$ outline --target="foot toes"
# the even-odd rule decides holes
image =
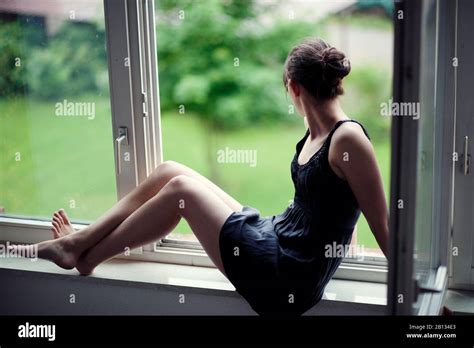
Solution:
[[[62,220],[58,217],[55,215],[53,217],[53,222],[55,222],[61,227],[63,224]]]
[[[59,214],[63,220],[64,223],[66,224],[70,224],[70,222],[68,218],[66,213],[63,208],[62,208],[58,210]]]
[[[57,230],[58,234],[60,230],[60,226],[59,223],[53,220],[52,223],[53,227]]]
[[[58,211],[54,213],[53,218],[55,217],[62,223],[64,223],[64,221],[62,217],[59,213]]]

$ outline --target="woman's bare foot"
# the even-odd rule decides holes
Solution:
[[[86,251],[79,257],[76,264],[76,268],[79,272],[81,275],[86,276],[90,275],[94,270],[97,265],[93,263],[88,255],[88,251]]]
[[[57,239],[68,235],[74,232],[74,229],[65,211],[61,208],[53,214],[52,221],[52,225],[53,225],[51,229],[52,230],[54,239]]]
[[[26,257],[45,259],[53,262],[60,267],[66,269],[71,269],[75,267],[78,259],[82,251],[74,240],[68,237],[62,237],[57,239],[46,241],[32,245],[13,245],[9,246],[10,252],[15,251],[17,255],[29,255]],[[30,252],[29,254],[22,252],[22,250],[28,248]]]

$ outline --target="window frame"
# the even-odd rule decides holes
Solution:
[[[459,155],[459,160],[457,166],[453,172],[455,184],[453,193],[454,197],[454,206],[458,208],[454,211],[449,250],[457,249],[457,256],[453,251],[449,253],[450,266],[449,271],[449,287],[455,289],[474,290],[474,236],[472,232],[474,211],[472,208],[474,204],[473,192],[474,178],[472,155],[472,141],[474,141],[474,127],[471,121],[472,117],[471,113],[473,102],[462,83],[464,81],[472,76],[466,62],[465,54],[473,55],[471,46],[458,44],[471,35],[470,28],[464,23],[470,23],[469,8],[465,9],[466,5],[472,7],[472,3],[464,0],[456,0],[457,5],[455,23],[456,27],[455,46],[455,55],[461,62],[458,68],[454,70],[454,77],[455,99],[464,101],[457,109],[455,129],[456,135],[453,145]],[[467,150],[471,152],[470,170],[467,175],[463,173],[464,166],[465,146],[468,146]],[[470,136],[469,142],[465,144],[465,135]],[[465,207],[472,207],[470,211]],[[464,72],[464,67],[469,72]]]
[[[110,92],[115,162],[117,163],[118,151],[116,141],[120,136],[119,127],[126,127],[128,131],[128,145],[124,145],[124,150],[130,153],[130,162],[121,161],[122,166],[120,174],[116,167],[117,198],[120,199],[137,186],[163,161],[158,74],[158,61],[156,49],[154,0],[104,0],[104,9]],[[163,239],[134,250],[130,256],[118,256],[119,258],[208,267],[215,267],[198,242]],[[35,243],[49,239],[51,235],[51,225],[49,221],[27,218],[0,216],[0,241],[9,241],[19,243]],[[386,283],[388,271],[386,259],[379,257],[368,257],[361,261],[345,259],[335,274],[333,278]],[[72,224],[77,231],[88,225],[82,224]],[[129,67],[124,63],[128,57]]]
[[[125,57],[129,57],[128,81],[126,85],[111,83],[111,89],[125,90],[130,101],[132,112],[125,116],[125,123],[131,126],[133,138],[133,149],[135,153],[135,167],[136,171],[134,185],[117,197],[120,199],[146,179],[151,172],[163,161],[161,135],[161,125],[157,61],[155,42],[154,17],[154,3],[150,0],[141,0],[137,1],[127,0],[104,0],[104,11],[107,25],[106,32],[108,46],[110,50],[108,55],[109,63]],[[156,246],[152,243],[134,250],[133,254],[141,254],[145,251],[154,251]],[[115,69],[112,64],[109,68],[109,77],[117,73],[123,73],[123,71]],[[111,103],[120,110],[119,101],[114,94],[111,98]],[[116,33],[125,30],[121,37]],[[129,181],[130,177],[125,175],[124,180]],[[115,127],[114,132],[118,132],[118,127]],[[126,40],[120,39],[126,36]]]
[[[433,0],[437,9],[437,23],[437,61],[436,66],[437,84],[446,87],[436,89],[434,97],[436,101],[436,119],[439,123],[435,131],[442,153],[435,153],[433,157],[439,161],[439,172],[435,177],[434,185],[437,189],[433,196],[433,216],[434,228],[431,264],[427,283],[416,290],[419,284],[415,280],[414,257],[416,222],[416,206],[418,165],[421,159],[418,155],[419,123],[401,118],[392,120],[392,164],[390,238],[388,296],[388,304],[389,314],[400,315],[439,315],[441,310],[447,286],[449,259],[448,254],[452,233],[454,206],[454,175],[458,165],[453,159],[456,148],[456,120],[455,79],[456,69],[451,66],[452,56],[456,51],[451,29],[456,25],[457,2],[450,2],[442,0]],[[421,51],[420,44],[423,31],[421,18],[427,2],[415,1],[403,1],[396,4],[396,11],[400,10],[411,15],[395,24],[395,48],[394,101],[420,100]],[[396,202],[401,197],[406,203],[404,209],[398,209]]]

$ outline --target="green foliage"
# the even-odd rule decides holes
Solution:
[[[344,89],[349,92],[343,96],[342,101],[343,107],[349,115],[363,123],[369,131],[371,138],[380,140],[389,134],[390,124],[390,119],[386,117],[382,117],[380,113],[380,104],[389,100],[392,88],[391,84],[392,80],[390,74],[392,73],[375,66],[367,66],[365,67],[352,70],[344,83]]]
[[[0,90],[2,96],[23,92],[26,86],[26,74],[24,64],[26,58],[24,54],[25,47],[28,47],[36,41],[31,39],[34,35],[35,31],[29,26],[15,22],[4,22],[0,21],[0,71]]]
[[[36,97],[48,99],[71,96],[92,92],[98,92],[107,93],[108,79],[104,41],[104,32],[91,23],[65,23],[57,34],[49,40],[48,44],[43,47],[32,50],[28,65],[28,85],[30,94]]]
[[[26,21],[22,20],[13,22],[0,22],[0,66],[0,88],[3,97],[11,95],[28,93],[35,97],[48,99],[72,96],[91,92],[108,94],[108,76],[105,46],[104,29],[93,23],[78,23],[66,22],[55,35],[49,38],[45,37],[43,24],[37,21]]]
[[[255,17],[255,11],[254,0],[227,0],[221,1],[224,6],[223,11],[228,15],[234,18],[244,19],[245,18],[251,18]],[[191,7],[198,1],[194,0],[155,0],[155,6],[157,10],[162,12],[172,10],[176,11],[182,10],[186,11]]]
[[[316,33],[317,29],[308,24],[288,21],[278,23],[266,28],[261,27],[255,28],[255,22],[249,19],[254,17],[252,1],[209,1],[157,1],[158,9],[157,41],[160,72],[160,98],[161,106],[164,111],[176,111],[180,105],[185,105],[187,112],[195,112],[203,120],[217,128],[238,128],[261,122],[273,122],[289,118],[288,107],[282,82],[283,64],[289,49],[309,33]]]

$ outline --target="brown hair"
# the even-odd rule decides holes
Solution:
[[[325,100],[332,99],[343,94],[342,79],[349,74],[351,68],[350,63],[344,53],[329,45],[321,39],[307,39],[292,49],[285,62],[283,78],[283,83],[287,89],[288,78],[300,84],[313,96],[318,100]]]

